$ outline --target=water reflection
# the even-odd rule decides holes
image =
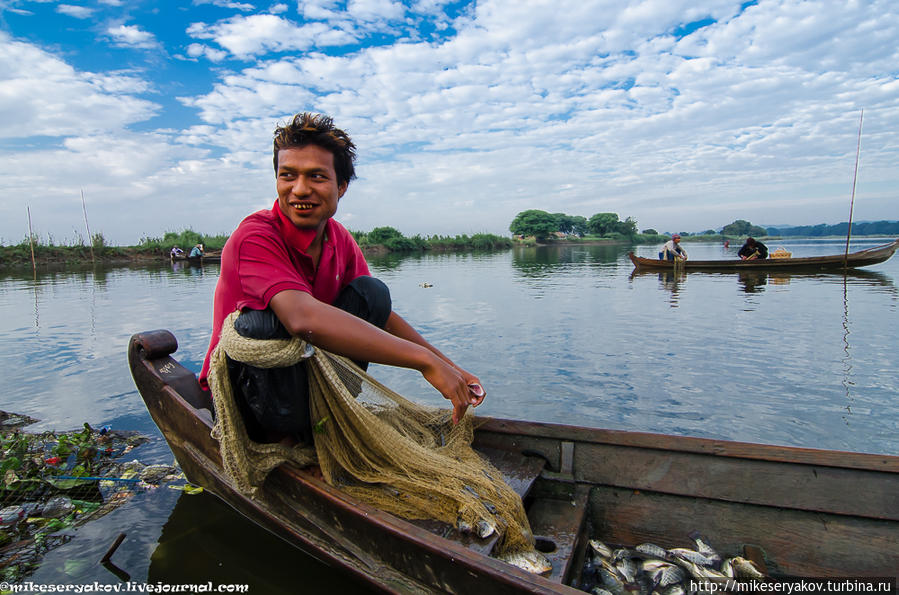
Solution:
[[[764,290],[764,288],[767,284],[769,275],[767,272],[747,271],[738,271],[738,282],[743,292],[748,294],[757,293]],[[785,280],[789,282],[789,276]]]
[[[686,272],[682,271],[673,271],[667,271],[659,272],[658,276],[661,288],[670,292],[671,296],[669,302],[672,308],[678,307],[678,303],[681,284],[686,281]]]
[[[675,295],[683,289],[687,277],[720,279],[735,278],[741,292],[748,294],[763,293],[768,285],[779,286],[789,285],[793,280],[802,281],[813,281],[817,283],[842,283],[848,285],[866,286],[885,290],[889,293],[899,296],[893,277],[876,271],[869,271],[861,269],[829,273],[825,272],[777,271],[752,270],[728,272],[702,271],[680,271],[668,270],[660,272],[656,271],[634,269],[628,278],[632,281],[641,277],[658,276],[660,289],[668,291]]]
[[[852,370],[853,368],[851,350],[849,340],[850,331],[849,324],[848,276],[844,274],[843,281],[843,315],[842,319],[843,335],[843,351],[844,355],[841,361],[843,372],[842,384],[846,395],[846,403],[845,408],[847,413],[843,416],[843,420],[848,427],[849,421],[847,416],[852,414],[852,404],[854,400],[852,395],[851,388],[854,384],[852,380]]]
[[[147,576],[147,583],[180,584],[204,583],[208,580],[217,585],[234,584],[249,585],[249,593],[290,594],[299,592],[322,593],[328,592],[373,593],[371,589],[311,557],[300,554],[297,549],[247,519],[213,496],[205,493],[197,495],[181,495],[162,529],[158,542],[151,556]],[[303,580],[298,587],[297,580]],[[254,563],[263,560],[264,564]]]

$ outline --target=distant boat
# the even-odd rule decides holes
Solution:
[[[848,254],[806,257],[772,258],[748,260],[731,259],[713,260],[682,260],[675,263],[671,261],[639,257],[632,252],[628,254],[636,269],[643,270],[669,270],[674,268],[686,270],[745,270],[749,269],[762,270],[804,270],[808,271],[821,270],[836,270],[874,265],[888,260],[899,247],[899,238],[890,243]]]
[[[191,263],[221,263],[221,254],[204,254],[203,256],[197,257],[191,257],[188,255],[171,255],[170,257],[173,262],[180,261],[185,261]]]

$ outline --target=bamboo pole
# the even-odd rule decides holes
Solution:
[[[860,152],[860,142],[862,131],[863,110],[862,108],[860,116],[858,129],[857,148],[853,181],[851,195],[850,209],[847,233],[847,237],[844,256],[844,269],[848,269],[848,257],[852,223],[854,203],[857,179],[858,168]]]
[[[36,278],[36,265],[34,251],[34,238],[32,229],[32,225],[30,211],[30,207],[26,206],[28,221],[29,235],[29,239],[31,250],[31,256],[33,268],[33,272]]]
[[[90,230],[86,210],[86,206],[84,196],[83,189],[81,189],[81,195],[83,211],[86,228],[89,242],[90,250],[91,254],[92,264],[95,264],[94,258],[93,243],[93,239]]]

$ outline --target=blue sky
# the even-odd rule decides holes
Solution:
[[[275,196],[270,147],[275,124],[300,111],[325,112],[352,135],[359,149],[358,175],[341,202],[337,218],[353,230],[392,225],[406,234],[506,233],[515,213],[532,208],[585,216],[608,211],[636,218],[639,228],[695,232],[743,219],[762,225],[834,223],[847,220],[860,112],[865,109],[855,220],[899,219],[899,6],[894,1],[702,0],[487,0],[476,2],[433,0],[317,0],[297,2],[90,0],[82,2],[0,0],[0,243],[11,244],[26,238],[28,206],[36,235],[69,244],[85,235],[81,196],[83,190],[91,229],[116,245],[189,227],[205,233],[230,233],[249,212],[270,206]]]

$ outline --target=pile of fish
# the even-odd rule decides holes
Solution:
[[[597,595],[685,595],[694,591],[691,585],[712,581],[722,583],[729,580],[765,578],[765,574],[751,561],[742,557],[724,558],[715,551],[701,535],[694,531],[689,537],[695,542],[695,549],[681,548],[666,549],[650,543],[640,544],[633,548],[612,548],[595,539],[589,541],[588,558],[582,573],[581,589]]]

